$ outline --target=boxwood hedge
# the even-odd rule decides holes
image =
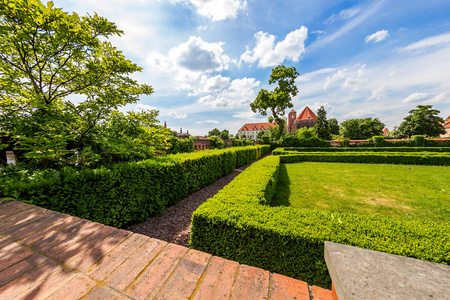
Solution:
[[[290,207],[273,207],[269,205],[276,187],[281,157],[271,156],[255,163],[242,173],[216,195],[200,206],[193,214],[190,247],[212,254],[303,280],[310,284],[330,288],[331,282],[324,259],[324,241],[330,241],[445,264],[450,264],[450,225],[446,223],[439,223],[423,220],[398,220],[388,217],[341,213],[328,213],[315,210],[297,209]]]
[[[45,173],[41,176],[14,178],[9,178],[3,174],[0,186],[0,196],[17,197],[32,204],[116,227],[124,227],[130,224],[146,220],[151,216],[161,212],[166,207],[176,203],[191,193],[203,187],[232,172],[235,168],[246,164],[270,151],[270,146],[249,146],[229,148],[221,150],[208,150],[189,153],[170,155],[151,160],[136,162],[115,164],[96,169],[82,169],[66,168]]]
[[[450,165],[450,152],[308,152],[286,151],[273,150],[273,155],[281,155],[281,162],[286,163],[300,162],[304,161],[325,162],[337,162],[360,163],[376,163],[399,164],[428,165]]]
[[[380,147],[368,148],[360,147],[362,148],[348,147],[288,147],[280,148],[274,149],[274,155],[281,155],[290,152],[294,151],[299,152],[450,152],[450,147]]]

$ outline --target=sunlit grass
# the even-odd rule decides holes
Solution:
[[[318,209],[331,212],[344,212],[371,215],[378,215],[393,216],[397,218],[425,218],[435,221],[449,222],[450,218],[450,168],[441,166],[417,166],[368,164],[326,163],[305,162],[301,163],[281,165],[279,181],[276,193],[273,200],[273,205],[283,205],[297,208]]]

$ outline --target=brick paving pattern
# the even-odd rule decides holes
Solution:
[[[312,299],[331,300],[331,291],[316,287],[311,287],[305,282],[214,256],[205,253],[138,234],[70,216],[16,201],[0,202],[0,299],[176,299]]]

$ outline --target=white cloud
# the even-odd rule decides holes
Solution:
[[[439,94],[433,98],[428,100],[423,103],[427,104],[435,104],[439,103],[446,98],[446,93],[441,93]]]
[[[249,110],[242,110],[232,116],[235,118],[247,120],[261,119],[261,115],[258,113],[254,113],[253,111]],[[266,117],[265,117],[266,119],[268,118]]]
[[[361,8],[359,7],[354,7],[352,8],[341,10],[339,14],[334,14],[330,16],[327,20],[325,20],[324,24],[331,24],[335,22],[335,21],[346,20],[352,18],[361,12]]]
[[[210,106],[216,108],[227,108],[225,109],[241,108],[246,106],[255,99],[256,95],[255,88],[259,86],[260,82],[255,80],[255,78],[247,78],[242,78],[233,80],[228,87],[228,88],[214,95],[208,95],[200,98],[199,103]]]
[[[386,97],[386,88],[384,87],[378,87],[380,88],[372,89],[370,97],[369,96],[367,100],[370,101],[374,100],[378,101]]]
[[[415,102],[421,100],[422,100],[428,97],[429,93],[421,92],[416,92],[411,94],[402,101],[404,103]]]
[[[310,50],[316,47],[322,47],[332,42],[336,39],[346,34],[364,22],[376,13],[384,4],[385,0],[377,1],[374,2],[364,10],[362,9],[358,14],[354,14],[354,17],[343,26],[333,33],[322,38],[318,39],[312,44],[309,47]]]
[[[450,32],[443,34],[426,38],[419,41],[398,49],[399,52],[406,52],[418,50],[434,46],[439,45],[450,43]]]
[[[191,0],[192,3],[197,7],[199,14],[203,15],[209,18],[213,21],[217,21],[224,20],[230,18],[235,18],[239,12],[245,10],[247,6],[247,0]]]
[[[177,75],[177,79],[182,81],[187,80],[195,80],[202,74],[217,71],[221,71],[227,69],[231,60],[227,55],[223,54],[224,51],[222,47],[224,44],[223,42],[213,43],[204,42],[200,37],[191,36],[188,41],[170,49],[167,56],[161,54],[153,51],[148,53],[146,61],[150,67],[155,68],[169,72],[174,71]]]
[[[202,121],[199,121],[195,123],[198,124],[203,124],[207,123],[212,124],[220,124],[220,122],[216,120],[206,120]]]
[[[389,35],[388,31],[386,30],[380,30],[366,37],[365,40],[366,43],[371,42],[369,41],[379,42],[386,39]]]
[[[230,84],[230,78],[228,77],[223,77],[219,75],[212,77],[208,77],[204,75],[202,75],[199,85],[199,90],[202,92],[207,92],[209,93],[219,91],[226,87]]]
[[[192,3],[196,7],[199,14],[205,16],[209,18],[213,21],[218,21],[236,17],[240,11],[244,11],[247,7],[247,0],[170,0],[170,2],[175,3]]]
[[[174,118],[179,119],[183,119],[187,118],[187,114],[180,114],[173,112],[171,112],[168,114]]]
[[[284,40],[279,42],[275,45],[276,36],[260,31],[255,34],[256,44],[252,50],[249,49],[241,55],[241,60],[248,63],[254,63],[259,60],[258,66],[265,67],[275,66],[281,63],[285,60],[288,59],[292,61],[297,62],[302,54],[305,52],[305,41],[307,37],[308,29],[304,26],[287,34]]]
[[[135,109],[133,109],[137,111],[150,110],[155,110],[158,108],[147,105],[143,104],[137,104],[136,106],[135,104]]]

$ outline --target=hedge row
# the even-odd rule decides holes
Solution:
[[[450,147],[384,147],[364,148],[334,147],[285,147],[283,148],[278,148],[274,150],[274,155],[281,155],[285,153],[294,151],[301,152],[450,152]]]
[[[137,162],[115,164],[97,169],[81,169],[65,168],[61,170],[49,172],[42,176],[32,178],[24,177],[8,181],[6,176],[1,178],[0,196],[14,197],[20,196],[19,200],[23,199],[32,204],[120,228],[130,224],[146,220],[151,216],[159,213],[166,207],[174,204],[181,200],[191,193],[212,183],[227,174],[231,173],[235,168],[251,162],[262,155],[270,151],[270,146],[254,146],[248,147],[231,148],[220,150],[206,150],[193,153],[177,154],[156,159]]]
[[[424,220],[420,221],[412,220],[401,221],[387,217],[339,213],[328,213],[315,210],[297,209],[290,207],[270,207],[269,205],[276,188],[280,157],[270,156],[252,165],[215,196],[203,204],[194,212],[192,224],[190,246],[201,251],[289,276],[304,280],[310,284],[330,288],[331,282],[324,259],[324,242],[329,241],[446,264],[450,264],[450,225],[446,223],[436,223]]]
[[[320,162],[335,162],[358,163],[372,163],[395,164],[429,165],[450,165],[450,153],[426,152],[346,152],[318,152],[274,151],[273,155],[281,155],[281,162],[286,163],[291,163],[307,161]]]

